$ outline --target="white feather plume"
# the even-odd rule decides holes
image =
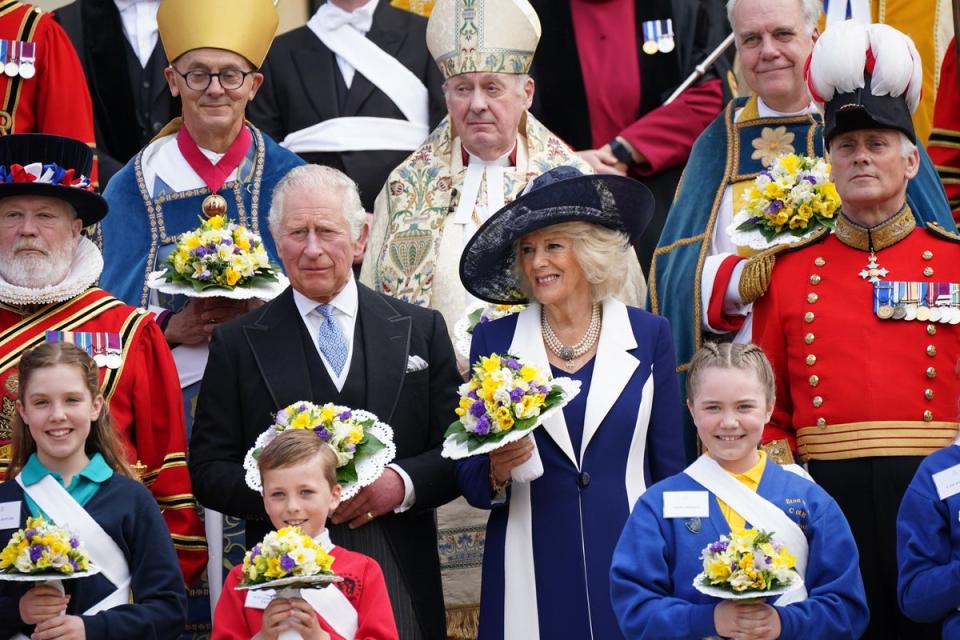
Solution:
[[[919,54],[911,38],[887,24],[873,24],[868,26],[870,43],[876,62],[872,77],[872,94],[877,95],[888,95],[897,97],[904,94],[911,112],[915,110],[920,99],[922,84],[922,66]]]
[[[869,40],[867,31],[864,25],[850,20],[831,24],[818,39],[813,49],[809,69],[809,83],[814,92],[825,101],[831,100],[837,92],[848,93],[865,86],[864,71]]]

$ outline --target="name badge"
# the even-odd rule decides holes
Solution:
[[[705,491],[669,491],[663,493],[663,518],[692,518],[709,517],[709,493]]]
[[[0,529],[6,529],[19,528],[20,524],[21,506],[21,501],[14,501],[12,502],[0,503]]]
[[[960,465],[954,465],[954,466],[931,475],[937,490],[939,498],[943,500],[960,493]]]
[[[256,589],[254,590],[248,590],[246,594],[245,605],[247,608],[263,610],[275,596],[275,590],[271,589]]]

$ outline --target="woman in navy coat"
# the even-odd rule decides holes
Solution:
[[[614,176],[584,176],[571,167],[559,167],[535,179],[527,192],[490,218],[469,241],[461,262],[461,278],[469,293],[493,303],[531,302],[521,313],[475,327],[470,361],[492,353],[509,353],[558,375],[581,380],[581,392],[565,408],[526,438],[485,455],[468,458],[458,467],[458,483],[468,501],[476,507],[491,509],[484,552],[480,622],[480,639],[622,638],[609,599],[609,571],[613,551],[634,502],[650,484],[682,470],[681,409],[668,321],[619,302],[614,296],[624,284],[629,243],[641,233],[652,213],[652,196],[638,181]],[[532,481],[510,482],[512,470],[522,464],[527,469],[538,456],[544,473]]]

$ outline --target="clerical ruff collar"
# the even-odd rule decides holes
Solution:
[[[841,212],[836,225],[835,232],[838,239],[844,244],[853,248],[865,251],[878,251],[894,244],[906,237],[916,228],[916,221],[910,206],[905,204],[898,213],[882,223],[872,228],[866,228],[854,222]]]
[[[0,303],[12,307],[21,307],[31,305],[42,305],[60,302],[76,297],[91,287],[99,278],[104,266],[102,254],[94,243],[82,235],[66,278],[58,284],[37,288],[32,288],[15,285],[6,281],[0,274]]]

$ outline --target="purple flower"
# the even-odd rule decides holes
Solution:
[[[488,417],[485,415],[478,419],[471,429],[475,434],[480,436],[484,436],[488,434],[490,430],[490,422]]]
[[[70,538],[70,542],[71,548],[77,549],[79,545],[79,541],[76,537],[72,537]]]
[[[521,364],[515,359],[510,358],[503,361],[505,365],[509,368],[513,370],[518,370],[521,368]]]
[[[765,170],[760,173],[760,175],[772,180],[772,174],[767,170]]]
[[[306,403],[302,403],[297,407],[296,412],[304,412],[308,410],[308,407]]]
[[[520,402],[524,395],[524,391],[518,387],[510,391],[510,397],[512,402],[516,403]]]
[[[261,554],[261,545],[257,543],[251,551],[251,560],[257,557]]]
[[[331,438],[331,434],[325,427],[321,425],[314,428],[313,430],[315,434],[323,441],[327,441]]]
[[[813,176],[811,175],[807,175],[803,177],[803,180],[805,180],[814,185],[817,183],[817,179]]]
[[[29,554],[32,562],[36,562],[42,557],[44,549],[43,545],[36,544],[30,545],[30,550]]]
[[[725,552],[728,546],[728,541],[724,540],[719,540],[713,543],[708,546],[708,552],[711,554],[715,554]]]
[[[778,199],[773,199],[770,203],[765,210],[768,213],[778,213],[783,207],[783,202]]]
[[[25,532],[25,536],[28,541],[33,537],[38,534],[37,533],[36,529],[29,529]]]
[[[231,245],[233,244],[232,239],[228,238],[226,238],[221,241],[221,243],[224,245]]]
[[[470,415],[478,419],[484,416],[486,412],[486,410],[484,402],[477,400],[470,407]]]
[[[68,560],[74,571],[79,571],[79,567],[77,563],[76,563],[74,559],[70,558]]]
[[[477,390],[476,389],[472,389],[467,393],[467,397],[468,397],[474,400],[477,400],[478,398]]]
[[[280,565],[283,570],[289,573],[296,565],[295,561],[287,554],[284,554],[280,559]]]
[[[338,418],[342,421],[344,421],[349,420],[352,416],[352,411],[348,409],[339,414]]]
[[[347,443],[343,445],[343,449],[347,452],[355,452],[356,450],[356,444],[354,443]]]
[[[481,315],[479,319],[479,323],[487,323],[491,321],[491,319],[485,315]]]

